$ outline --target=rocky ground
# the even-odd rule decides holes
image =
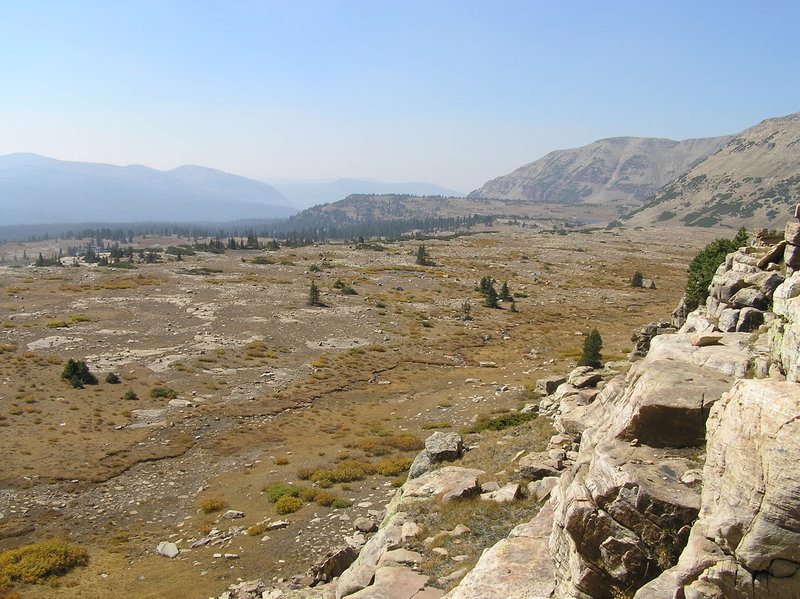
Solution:
[[[280,580],[302,572],[345,536],[352,535],[357,518],[378,518],[395,492],[391,477],[372,475],[330,489],[353,505],[339,510],[312,504],[284,517],[275,513],[261,489],[274,483],[306,484],[296,476],[298,468],[334,464],[346,457],[378,463],[358,442],[407,433],[423,440],[434,429],[459,429],[479,415],[520,409],[537,379],[572,369],[588,328],[601,330],[606,360],[622,359],[632,347],[631,331],[671,310],[677,300],[689,259],[718,232],[695,231],[689,240],[682,231],[623,230],[546,234],[505,226],[501,231],[426,243],[435,266],[417,266],[414,258],[419,242],[385,244],[381,251],[342,244],[262,252],[232,250],[223,255],[200,253],[126,270],[95,266],[37,268],[15,264],[0,266],[0,342],[2,346],[0,401],[4,463],[0,473],[0,549],[62,535],[91,548],[90,566],[63,578],[60,586],[19,591],[41,597],[215,597],[236,579]],[[484,275],[508,282],[518,311],[485,309],[474,287]],[[101,384],[74,390],[59,377],[66,358],[85,360]],[[6,261],[21,253],[50,255],[58,241],[0,248]],[[230,519],[198,509],[201,501],[214,498],[244,516]],[[487,469],[496,463],[484,440],[472,454],[470,467]],[[637,269],[656,282],[656,289],[631,289],[629,279]],[[319,285],[326,308],[306,306],[310,281]],[[136,239],[137,247],[164,248],[187,240]],[[174,560],[158,555],[156,547],[162,541],[174,542],[181,552]],[[488,442],[499,445],[513,458],[514,442],[501,436]],[[174,397],[150,397],[156,387],[174,389]],[[413,458],[417,449],[393,449],[391,456]],[[104,383],[106,372],[118,373],[122,384]],[[354,287],[356,295],[343,294],[337,280]],[[257,524],[264,529],[257,535],[241,534]],[[464,320],[463,303],[471,304],[470,320]],[[121,399],[131,389],[139,400]]]

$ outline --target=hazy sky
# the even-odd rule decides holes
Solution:
[[[556,149],[579,146],[604,137],[630,135],[679,139],[735,133],[765,118],[800,111],[800,2],[642,1],[631,2],[416,0],[148,1],[0,0],[0,154],[31,151],[60,159],[146,165],[166,170],[189,162],[257,178],[371,177],[391,181],[429,181],[466,191]]]

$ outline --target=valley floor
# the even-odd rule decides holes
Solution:
[[[216,596],[237,579],[277,579],[299,574],[352,530],[358,516],[376,516],[394,493],[394,477],[375,474],[328,489],[352,505],[336,509],[311,503],[288,515],[276,514],[263,489],[275,484],[307,485],[297,470],[354,460],[375,465],[388,458],[411,458],[419,447],[401,439],[424,439],[433,429],[458,430],[480,415],[518,409],[537,379],[572,369],[591,327],[602,333],[604,362],[623,359],[632,347],[631,334],[647,322],[665,320],[681,294],[688,262],[711,238],[733,235],[721,231],[624,229],[545,233],[510,227],[476,235],[424,242],[434,265],[414,264],[419,242],[387,243],[382,248],[335,245],[188,255],[126,270],[90,265],[60,267],[0,266],[0,449],[0,550],[50,538],[65,538],[90,548],[90,564],[63,577],[57,587],[17,588],[23,597],[172,597],[176,599]],[[475,288],[485,275],[507,284],[516,301],[489,310]],[[59,377],[68,358],[84,360],[101,382],[75,390]],[[58,241],[0,248],[2,254],[51,255]],[[498,436],[490,441],[499,463],[518,450],[513,441]],[[245,515],[229,520],[200,509],[209,499]],[[186,243],[186,239],[136,239],[136,247],[161,249]],[[183,550],[176,560],[158,556],[155,546],[168,539]],[[656,284],[654,289],[631,288],[630,279],[637,270]],[[306,305],[312,280],[320,288],[323,307]],[[120,385],[104,382],[109,371],[120,375]],[[285,528],[266,528],[279,519],[289,523]],[[139,399],[122,399],[129,390]]]

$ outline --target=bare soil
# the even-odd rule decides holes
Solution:
[[[415,265],[417,242],[387,243],[382,251],[333,244],[272,251],[229,251],[222,255],[203,253],[128,270],[91,265],[39,268],[10,263],[0,268],[0,550],[53,537],[68,538],[91,549],[90,565],[62,578],[58,586],[15,589],[24,597],[170,597],[177,599],[217,596],[236,579],[281,579],[300,573],[353,530],[352,521],[361,514],[376,517],[394,492],[390,478],[378,475],[329,489],[353,504],[341,510],[310,504],[290,515],[277,516],[261,489],[272,483],[308,484],[297,477],[298,468],[334,464],[345,457],[380,462],[353,444],[361,440],[408,432],[424,439],[435,425],[457,430],[480,414],[518,408],[537,378],[570,370],[579,357],[585,333],[595,326],[602,333],[604,361],[623,360],[632,347],[631,334],[650,321],[666,319],[682,293],[688,261],[719,231],[630,229],[552,234],[508,226],[500,230],[448,240],[424,241],[436,266]],[[475,288],[483,275],[508,283],[518,310],[485,308]],[[59,377],[67,358],[85,360],[101,383],[76,390]],[[52,255],[58,240],[22,246],[0,246],[3,257]],[[233,521],[201,512],[200,500],[216,498],[246,515]],[[283,518],[289,526],[250,537],[243,529]],[[174,540],[183,552],[172,561],[155,553],[160,540]],[[187,240],[138,238],[135,247],[167,247]],[[319,285],[325,307],[307,306],[310,281]],[[629,280],[638,269],[657,289],[631,289]],[[151,397],[154,386],[174,389],[176,399]],[[215,542],[192,549],[190,545],[216,529]],[[358,292],[347,296],[334,286],[340,279]],[[103,382],[109,371],[120,375],[120,385]],[[470,303],[472,320],[463,320],[465,301]],[[271,258],[273,264],[253,264],[256,256]],[[140,399],[122,399],[129,389]]]

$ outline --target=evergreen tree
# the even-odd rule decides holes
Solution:
[[[428,266],[432,265],[432,261],[430,260],[429,255],[424,244],[418,246],[416,257],[416,264],[424,266]]]
[[[484,305],[489,308],[498,308],[498,295],[493,285],[491,283],[484,294],[485,298]]]
[[[510,293],[507,282],[504,282],[501,288],[500,294],[498,298],[504,302],[514,302],[512,295]]]
[[[69,359],[62,372],[61,378],[69,381],[72,386],[76,388],[82,388],[85,384],[89,384],[93,385],[98,383],[97,377],[90,372],[85,362]]]
[[[582,356],[577,366],[589,366],[593,368],[597,368],[601,367],[601,358],[602,340],[598,330],[594,327],[587,336],[584,342]]]
[[[640,271],[636,271],[632,277],[630,283],[631,287],[638,288],[643,288],[643,283],[644,279],[643,275]]]
[[[323,305],[320,298],[320,292],[318,287],[315,282],[312,281],[310,288],[307,302],[309,306],[321,306]]]
[[[690,311],[695,309],[706,300],[709,294],[709,287],[715,271],[725,260],[727,255],[747,243],[747,230],[742,226],[733,240],[718,238],[704,247],[690,263],[688,270],[688,278],[684,292],[687,309]]]

